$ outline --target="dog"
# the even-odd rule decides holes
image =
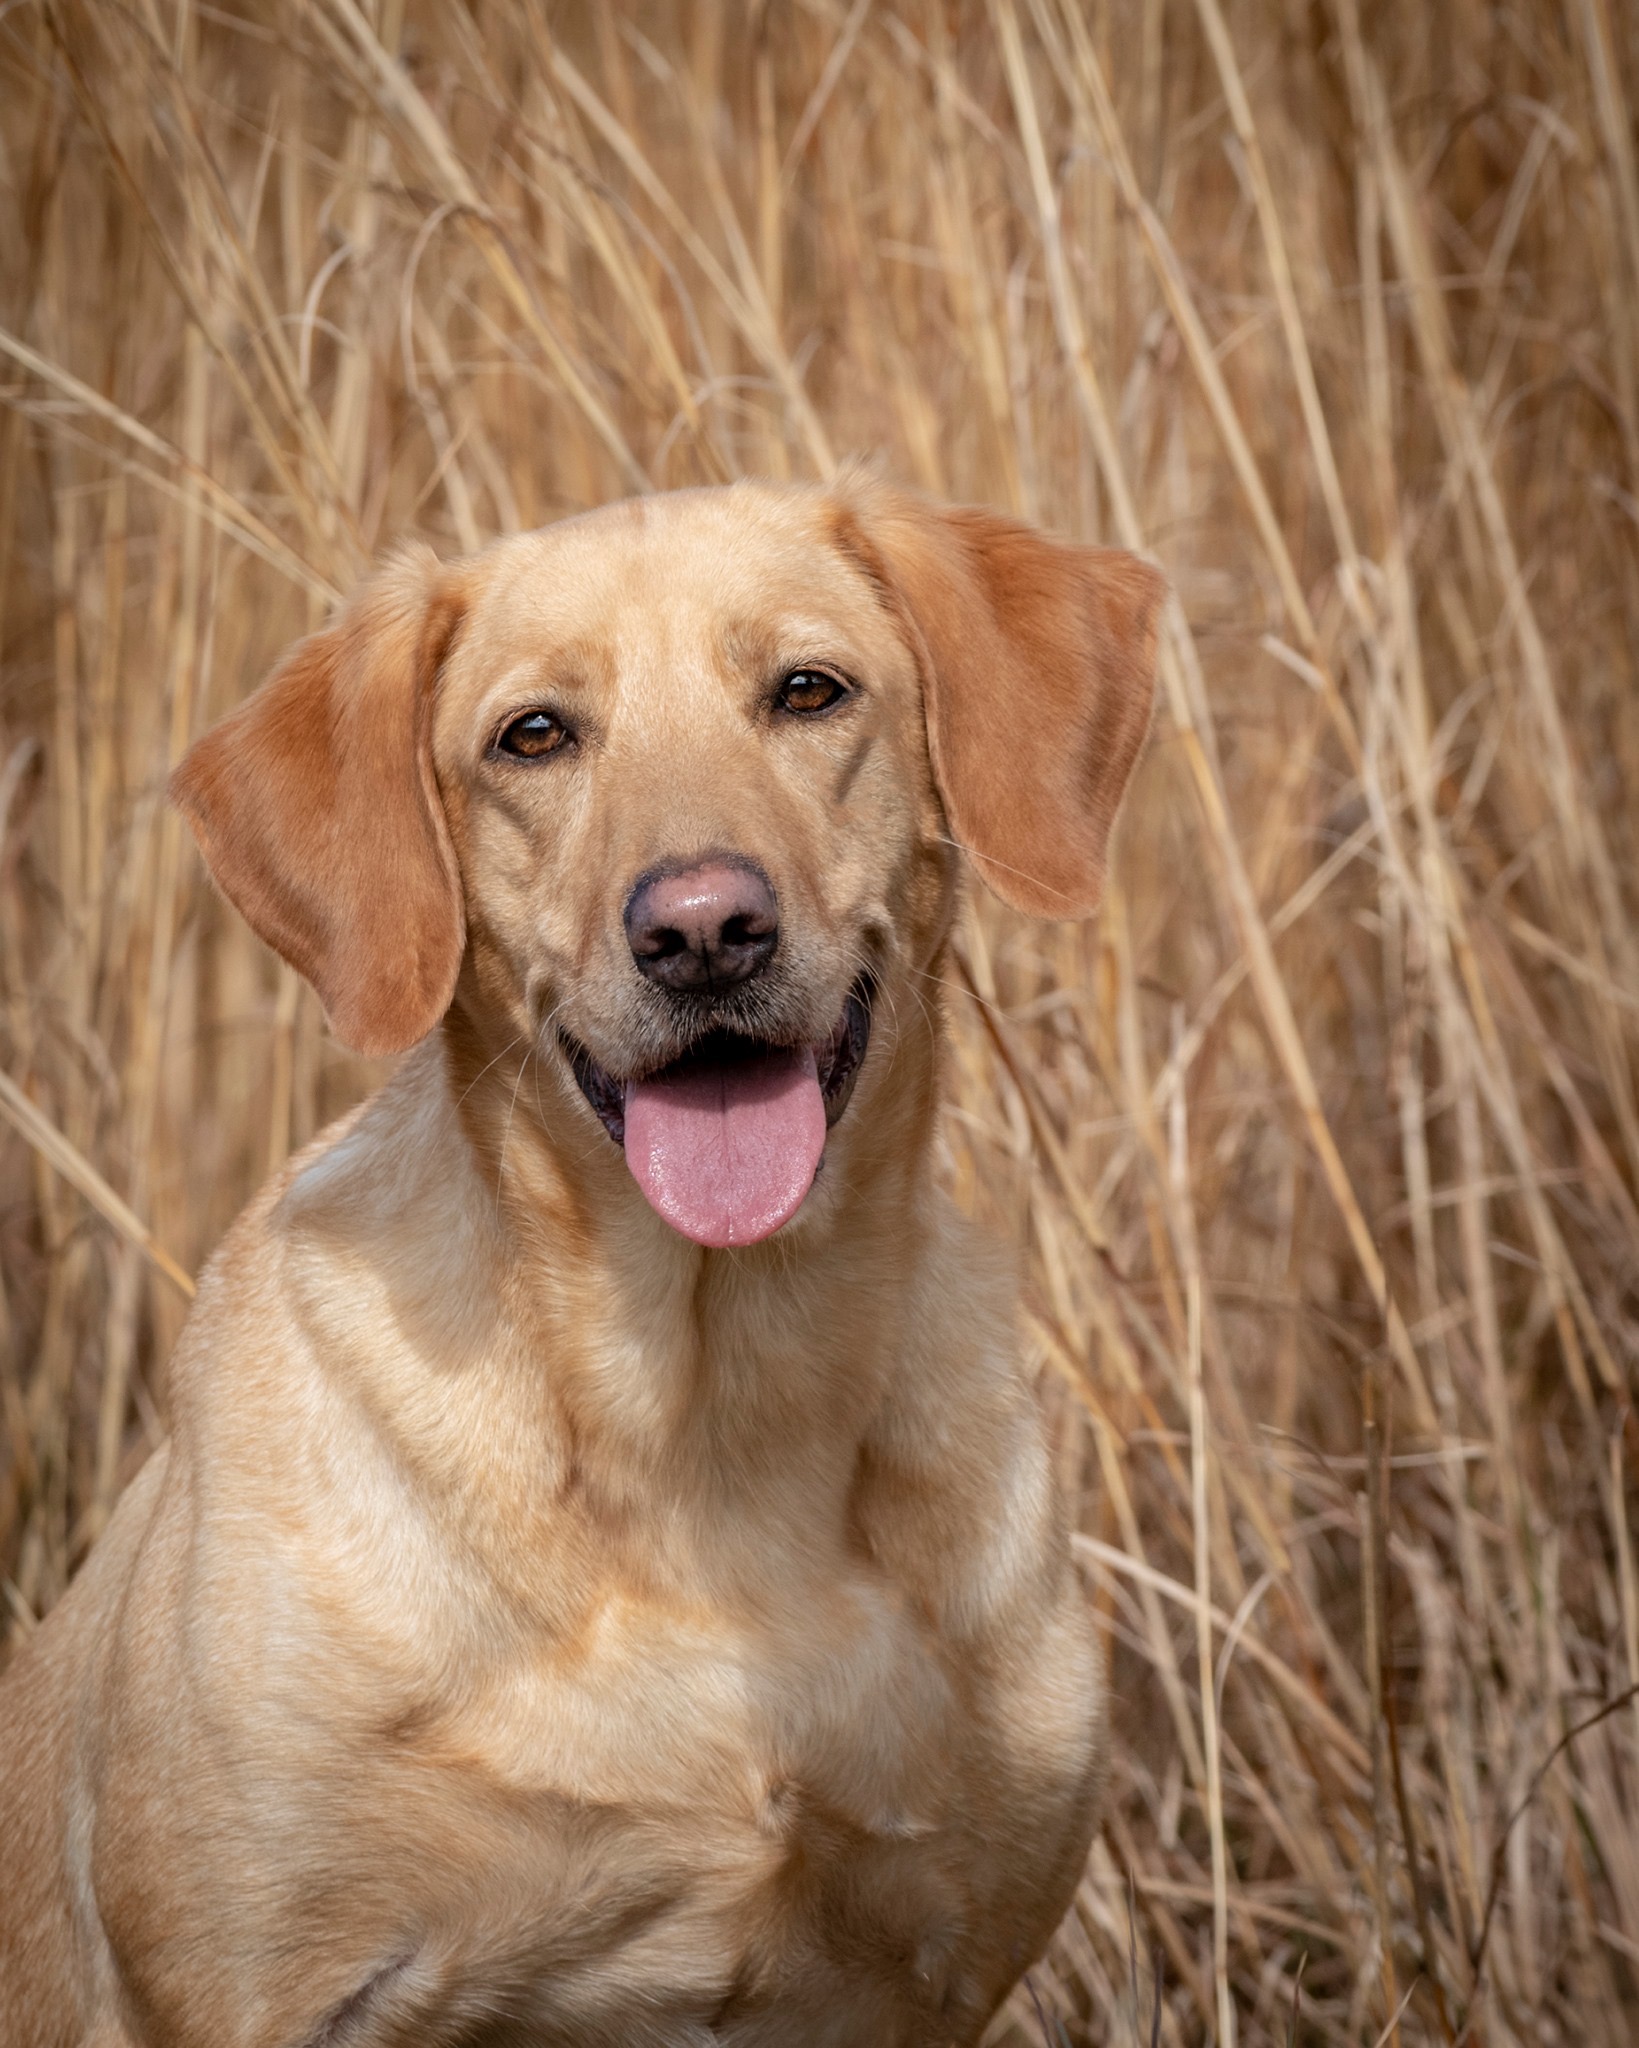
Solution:
[[[942,973],[963,854],[1006,903],[1051,918],[1096,906],[1117,808],[1149,725],[1162,578],[1132,555],[1061,543],[990,511],[943,508],[854,471],[829,486],[728,485],[613,504],[448,565],[404,551],[186,756],[171,785],[225,897],[319,993],[337,1037],[365,1055],[407,1054],[383,1088],[292,1160],[240,1217],[207,1267],[168,1380],[172,1433],[130,1486],[86,1566],[0,1684],[0,2042],[11,2048],[327,2048],[529,2043],[578,2048],[966,2048],[1048,1941],[1084,1869],[1104,1761],[1103,1678],[1013,1320],[1011,1275],[935,1183]]]

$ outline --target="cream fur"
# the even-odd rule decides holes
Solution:
[[[833,545],[834,495],[741,487],[632,505],[508,542],[456,569],[400,564],[403,604],[454,607],[427,744],[463,899],[464,935],[452,1008],[381,1092],[294,1161],[243,1214],[208,1267],[168,1383],[173,1436],[130,1489],[87,1567],[0,1685],[0,2040],[9,2048],[315,2048],[328,2043],[753,2044],[970,2044],[1049,1935],[1083,1866],[1101,1763],[1102,1677],[1061,1528],[1036,1401],[1017,1360],[1010,1274],[934,1186],[941,959],[952,910],[953,864],[926,744],[917,651],[852,553]],[[575,1086],[554,1032],[566,1027],[612,1067],[654,1056],[618,920],[630,878],[659,856],[726,844],[762,860],[779,890],[789,1015],[821,1034],[864,957],[880,980],[871,1051],[808,1202],[774,1239],[740,1252],[703,1253],[656,1218]],[[769,672],[824,653],[864,681],[848,719],[787,731],[759,710]],[[584,758],[498,772],[485,749],[499,716],[546,693],[581,722]],[[392,881],[363,875],[388,919]]]

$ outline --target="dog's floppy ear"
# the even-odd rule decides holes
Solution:
[[[431,762],[431,721],[436,673],[461,617],[461,584],[425,547],[404,552],[359,593],[332,624],[293,647],[263,686],[192,748],[171,779],[170,794],[189,820],[217,884],[263,940],[313,983],[338,1038],[358,1052],[375,1055],[402,1051],[432,1030],[451,1000],[465,944],[464,908],[456,861]]]
[[[839,542],[864,562],[907,627],[921,663],[931,761],[949,825],[990,888],[1013,907],[1044,918],[1082,917],[1095,909],[1102,893],[1110,832],[1150,723],[1163,576],[1129,552],[1060,543],[1030,527],[986,510],[940,507],[871,480],[856,478],[842,488]]]

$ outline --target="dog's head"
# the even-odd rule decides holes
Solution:
[[[859,1085],[892,1059],[869,1060],[873,1020],[886,1005],[910,1012],[949,922],[955,846],[999,896],[1037,916],[1083,916],[1098,903],[1114,816],[1149,723],[1161,577],[1132,555],[1060,544],[996,514],[938,508],[862,476],[828,489],[743,485],[629,501],[442,566],[424,549],[402,554],[188,755],[172,783],[220,886],[262,937],[312,982],[345,1043],[378,1055],[413,1045],[455,1006],[489,1044],[530,1046],[559,1082],[559,1112],[615,1139],[654,1208],[703,1244],[746,1244],[780,1227],[803,1202],[828,1139]]]

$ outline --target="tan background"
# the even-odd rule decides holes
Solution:
[[[217,902],[162,792],[168,764],[399,535],[453,551],[628,491],[757,473],[808,477],[859,451],[927,489],[1154,549],[1177,589],[1156,734],[1130,803],[1107,913],[1090,928],[1032,928],[975,902],[949,980],[959,1052],[948,1148],[956,1192],[1028,1249],[1028,1329],[1057,1412],[1089,1588],[1111,1636],[1117,1746],[1109,1813],[1073,1918],[1013,2010],[1014,2039],[1078,2043],[1440,2041],[1626,2043],[1639,2033],[1639,1703],[1570,1734],[1639,1679],[1635,1575],[1639,944],[1632,919],[1639,609],[1639,13],[1615,0],[875,0],[600,6],[343,0],[52,0],[0,17],[0,1585],[14,1634],[45,1612],[159,1430],[185,1279],[263,1174],[373,1080],[327,1038],[315,1002]]]

